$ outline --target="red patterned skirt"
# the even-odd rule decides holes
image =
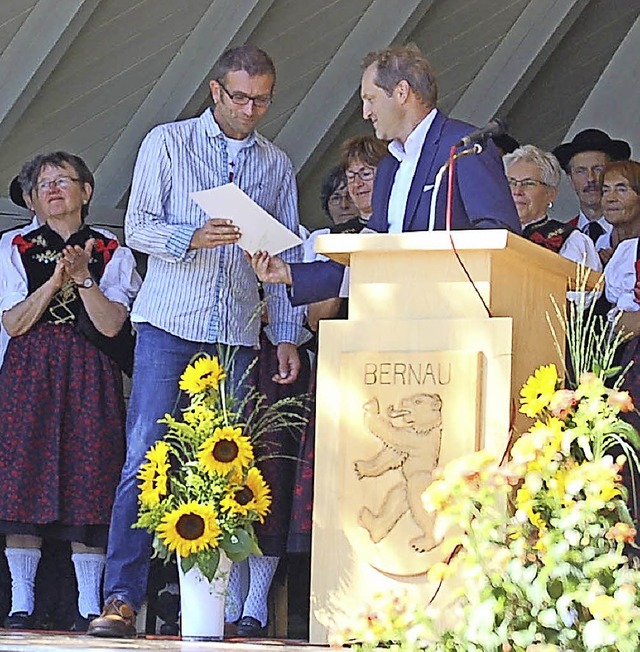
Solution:
[[[260,460],[258,465],[271,489],[272,503],[270,512],[267,516],[264,524],[256,523],[255,529],[262,552],[269,556],[280,556],[285,553],[290,522],[294,479],[297,463],[297,457],[301,432],[284,429],[277,432],[267,432],[256,445],[256,457]],[[260,348],[257,362],[251,372],[251,383],[266,396],[269,404],[286,397],[305,394],[308,388],[309,366],[306,354],[301,351],[301,370],[297,381],[290,385],[280,385],[273,382],[272,377],[278,372],[277,349],[261,331]]]
[[[0,375],[0,416],[3,442],[0,451],[0,532],[51,535],[52,531],[69,529],[73,534],[61,537],[100,546],[91,532],[96,527],[104,533],[108,527],[114,495],[124,457],[124,424],[125,414],[121,373],[117,365],[69,324],[57,325],[43,323],[35,326],[24,335],[11,339]]]

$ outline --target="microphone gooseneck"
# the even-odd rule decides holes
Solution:
[[[483,147],[485,145],[489,138],[502,135],[507,132],[507,126],[505,122],[499,118],[495,118],[482,127],[471,132],[458,141],[455,146],[458,148],[467,147],[473,144],[478,144]]]

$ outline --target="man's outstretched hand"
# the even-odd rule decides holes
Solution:
[[[291,270],[290,265],[277,256],[270,256],[266,251],[258,251],[252,256],[245,252],[246,259],[249,260],[256,275],[261,282],[272,283],[283,283],[290,286],[292,282]]]

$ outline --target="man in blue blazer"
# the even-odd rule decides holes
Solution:
[[[364,60],[361,93],[364,119],[372,122],[377,137],[389,141],[389,155],[379,163],[374,184],[372,201],[373,213],[368,224],[368,230],[384,233],[445,229],[447,181],[445,177],[438,193],[433,224],[429,225],[431,200],[437,173],[449,157],[451,147],[475,128],[471,125],[448,118],[437,110],[437,81],[429,63],[417,47],[393,47],[367,55]],[[452,202],[452,229],[508,229],[516,233],[522,232],[499,154],[491,141],[481,154],[462,157],[456,163]],[[294,305],[314,302],[338,295],[345,268],[335,262],[325,262],[287,265],[278,259],[261,254],[254,257],[254,269],[263,282],[285,282],[292,286],[290,297]]]

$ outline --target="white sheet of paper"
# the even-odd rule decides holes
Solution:
[[[302,243],[301,239],[262,208],[237,186],[233,182],[210,189],[191,193],[191,198],[212,218],[229,218],[240,228],[241,236],[237,244],[243,249],[252,254],[259,250],[266,251],[271,255],[275,255],[290,248]]]

